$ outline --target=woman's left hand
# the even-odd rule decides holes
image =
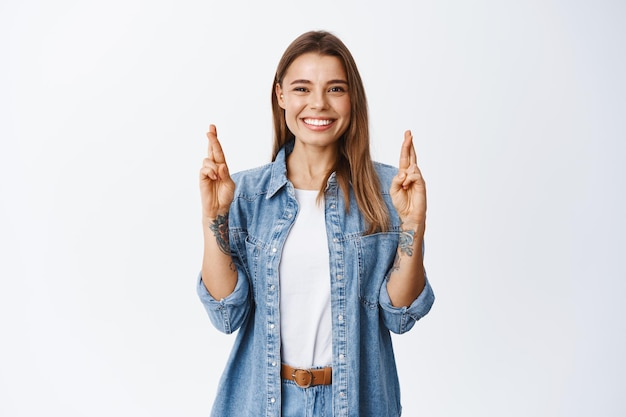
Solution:
[[[423,230],[426,216],[426,190],[425,183],[417,163],[416,153],[413,144],[413,138],[411,133],[408,129],[404,135],[404,140],[401,149],[398,174],[393,179],[390,188],[390,193],[394,207],[395,207],[403,223],[403,227],[414,229],[420,225]]]

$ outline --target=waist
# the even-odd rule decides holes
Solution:
[[[295,368],[285,364],[281,364],[281,377],[282,379],[294,381],[300,388],[306,388],[317,385],[330,385],[332,382],[332,367],[328,367],[315,369],[307,369]]]

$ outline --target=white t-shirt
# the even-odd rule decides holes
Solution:
[[[279,269],[280,283],[280,310],[281,348],[282,362],[295,367],[307,368],[328,366],[332,364],[332,334],[329,254],[325,222],[324,206],[323,201],[318,205],[316,201],[318,190],[294,190],[299,207],[298,215],[288,235],[284,246]]]

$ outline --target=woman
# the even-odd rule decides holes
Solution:
[[[215,126],[209,127],[209,152],[200,171],[200,182],[205,250],[197,291],[214,325],[224,333],[239,331],[219,387],[213,410],[213,416],[399,416],[401,412],[399,386],[390,334],[406,332],[428,312],[435,298],[425,276],[422,259],[426,211],[426,187],[417,165],[410,131],[406,131],[400,152],[399,169],[373,162],[370,157],[367,106],[362,81],[350,52],[338,38],[327,32],[307,32],[291,43],[280,60],[272,87],[272,102],[275,136],[273,163],[230,176]]]

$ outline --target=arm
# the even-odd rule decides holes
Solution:
[[[217,136],[216,126],[211,125],[207,134],[208,142],[208,156],[204,159],[200,174],[200,190],[202,206],[202,219],[204,242],[204,248],[202,266],[202,282],[213,298],[220,300],[232,293],[237,283],[237,271],[234,265],[230,252],[228,224],[228,211],[234,197],[235,184],[230,176],[223,152]]]
[[[398,174],[393,179],[390,189],[390,193],[394,205],[402,222],[402,227],[396,256],[387,285],[387,290],[393,307],[409,306],[420,294],[425,286],[425,276],[423,262],[423,239],[425,230],[426,208],[426,194],[425,183],[416,162],[416,155],[412,141],[413,139],[410,131],[406,131],[401,151]]]
[[[423,262],[423,246],[424,224],[407,224],[403,222],[397,252],[387,285],[387,289],[393,306],[397,307],[408,306],[417,298],[424,288],[425,284],[425,276]]]

